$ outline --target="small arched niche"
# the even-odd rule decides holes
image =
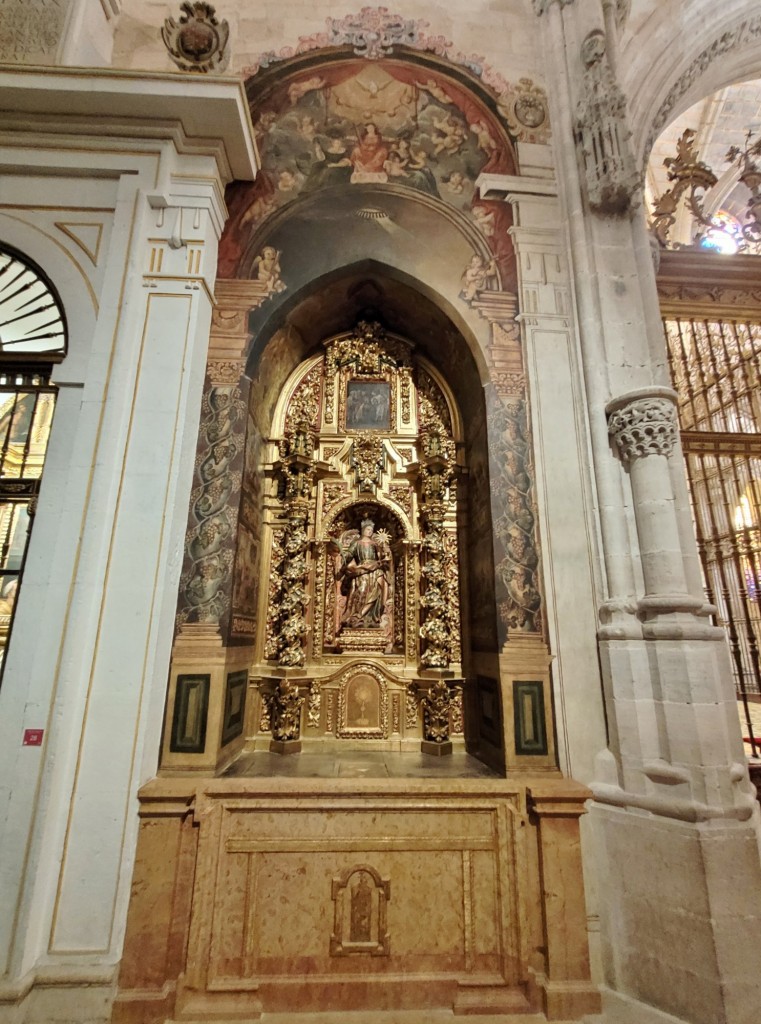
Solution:
[[[497,645],[485,400],[477,362],[464,335],[433,300],[381,267],[365,264],[314,283],[282,317],[272,314],[258,330],[249,354],[249,437],[242,489],[258,502],[259,529],[247,578],[260,580],[255,609],[235,602],[245,594],[235,587],[231,619],[256,621],[251,672],[254,683],[249,746],[300,744],[302,749],[420,750],[478,748],[479,726],[469,720],[477,703],[467,700],[473,650],[496,653]],[[376,679],[377,713],[365,731],[349,713],[355,687],[369,689],[369,678]]]
[[[180,629],[170,681],[166,736],[174,736],[175,679],[197,663],[192,645],[216,629],[223,640],[215,668],[196,683],[209,694],[208,722],[223,718],[222,745],[202,734],[181,750],[182,737],[165,742],[163,766],[221,769],[240,748],[296,750],[300,745],[359,742],[336,734],[338,692],[348,660],[371,661],[383,677],[391,724],[381,737],[363,739],[363,749],[418,749],[422,741],[438,752],[458,744],[499,769],[523,756],[554,761],[549,741],[515,753],[511,736],[514,680],[529,671],[535,708],[550,708],[527,401],[517,310],[510,204],[482,200],[476,181],[481,174],[517,174],[516,145],[497,98],[470,74],[430,55],[406,53],[369,63],[333,49],[286,61],[247,84],[264,167],[255,184],[232,184],[226,197],[230,214],[220,246],[219,278],[197,472],[179,606]],[[364,519],[386,576],[364,603],[357,598]],[[245,731],[226,729],[229,679],[245,669],[250,675]],[[372,605],[387,635],[358,637]],[[507,658],[508,628],[533,655]],[[327,494],[334,493],[344,521],[328,523]]]

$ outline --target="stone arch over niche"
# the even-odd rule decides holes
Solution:
[[[219,281],[197,464],[201,466],[220,436],[211,408],[221,396],[224,425],[232,418],[234,442],[226,447],[225,459],[208,463],[223,470],[212,482],[216,494],[229,492],[222,514],[231,523],[230,531],[207,531],[213,549],[196,560],[199,525],[191,502],[185,566],[181,586],[162,764],[174,770],[203,761],[210,771],[224,764],[268,722],[267,707],[255,708],[249,699],[245,729],[230,745],[221,747],[208,733],[201,753],[170,750],[175,680],[197,668],[201,659],[198,637],[214,637],[216,667],[209,674],[209,703],[217,699],[221,719],[228,675],[254,665],[257,640],[265,624],[262,587],[267,578],[261,532],[264,506],[273,499],[265,493],[263,466],[275,456],[266,452],[281,420],[279,410],[289,377],[318,357],[322,340],[351,330],[363,315],[377,316],[390,331],[415,341],[416,351],[447,384],[455,403],[463,411],[461,449],[467,472],[458,483],[468,564],[462,607],[469,642],[463,668],[472,685],[464,700],[473,702],[467,721],[480,723],[467,740],[468,748],[501,768],[510,757],[513,730],[512,679],[504,682],[509,630],[513,651],[533,650],[537,655],[521,661],[513,674],[537,681],[541,713],[550,718],[551,701],[540,584],[540,558],[534,499],[530,433],[519,336],[509,328],[516,309],[510,296],[500,293],[505,308],[491,313],[505,324],[482,320],[489,343],[483,343],[449,297],[391,267],[366,259],[313,281],[283,306],[259,300],[256,282]],[[216,607],[206,616],[186,603],[185,593],[208,559],[202,582],[212,578]],[[548,748],[538,756],[553,764],[552,729],[547,728]],[[301,719],[306,722],[310,694],[301,688]],[[235,345],[241,354],[234,363],[228,356]],[[200,478],[194,496],[202,495],[204,483]]]

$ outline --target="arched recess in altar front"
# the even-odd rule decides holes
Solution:
[[[517,174],[514,138],[501,118],[496,99],[472,75],[441,60],[402,51],[371,63],[348,52],[320,51],[260,73],[248,87],[265,170],[254,185],[232,185],[227,195],[230,217],[222,240],[206,389],[178,612],[162,764],[167,769],[219,770],[242,748],[294,749],[311,739],[381,743],[397,751],[409,743],[463,744],[493,765],[554,765],[549,668],[544,630],[529,414],[517,306],[509,204],[481,201],[475,182],[481,173]],[[339,724],[347,690],[371,694],[370,706],[389,710],[370,737]],[[387,580],[360,599],[352,575],[362,562],[363,523]],[[296,431],[288,402],[320,364],[316,412]],[[355,431],[346,422],[364,405],[366,418],[388,404],[389,418]],[[325,494],[345,485],[341,523],[328,519]],[[423,409],[433,387],[447,416],[435,424]],[[366,617],[371,604],[383,620],[383,643]],[[347,658],[365,681],[349,686]],[[364,481],[359,468],[367,456],[374,470]],[[409,509],[390,496],[404,486]]]

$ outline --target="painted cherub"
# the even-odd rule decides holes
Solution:
[[[494,237],[496,228],[494,212],[487,209],[480,205],[474,205],[472,209],[472,214],[478,226],[484,235],[488,238]]]
[[[475,299],[478,292],[485,289],[488,281],[496,275],[496,264],[494,258],[488,261],[479,254],[474,254],[464,272],[461,279],[462,286],[460,297],[470,303]]]
[[[454,171],[442,179],[445,186],[448,191],[456,195],[459,195],[463,193],[465,185],[465,178],[462,172],[458,171]]]
[[[258,281],[266,285],[267,295],[283,292],[287,287],[280,277],[281,270],[279,260],[280,252],[271,246],[265,246],[253,262],[253,267]]]
[[[456,155],[466,138],[466,134],[463,127],[455,117],[450,115],[445,118],[432,117],[436,132],[434,140],[434,156],[438,156],[443,152],[449,155]]]
[[[470,125],[470,130],[476,137],[479,148],[489,155],[498,148],[497,144],[492,136],[488,126],[483,121],[479,120]]]

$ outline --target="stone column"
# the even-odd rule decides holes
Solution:
[[[677,396],[673,389],[655,386],[619,396],[607,405],[609,431],[615,442],[621,459],[629,468],[645,593],[638,603],[645,637],[671,636],[676,625],[684,636],[696,627],[699,638],[706,635],[706,623],[694,620],[693,615],[702,609],[703,600],[688,593],[687,576],[677,518],[674,512],[674,495],[669,460],[678,447]],[[674,621],[674,617],[684,612],[692,614]]]
[[[629,148],[626,103],[614,75],[614,41],[605,36],[602,1],[535,0],[548,67],[555,157],[577,309],[584,398],[589,419],[594,485],[602,500],[614,503],[606,517],[625,524],[633,557],[633,596],[616,590],[623,582],[606,559],[599,645],[609,732],[609,748],[598,757],[590,814],[596,857],[591,868],[599,882],[606,1015],[612,1021],[662,1022],[664,1013],[694,1024],[740,1024],[759,994],[751,961],[761,918],[758,811],[745,766],[725,638],[707,622],[694,571],[696,546],[685,529],[684,493],[675,484],[678,449],[672,392],[664,385],[665,352],[636,172]],[[603,550],[620,540],[606,530],[601,517]],[[602,443],[609,430],[615,444]]]

